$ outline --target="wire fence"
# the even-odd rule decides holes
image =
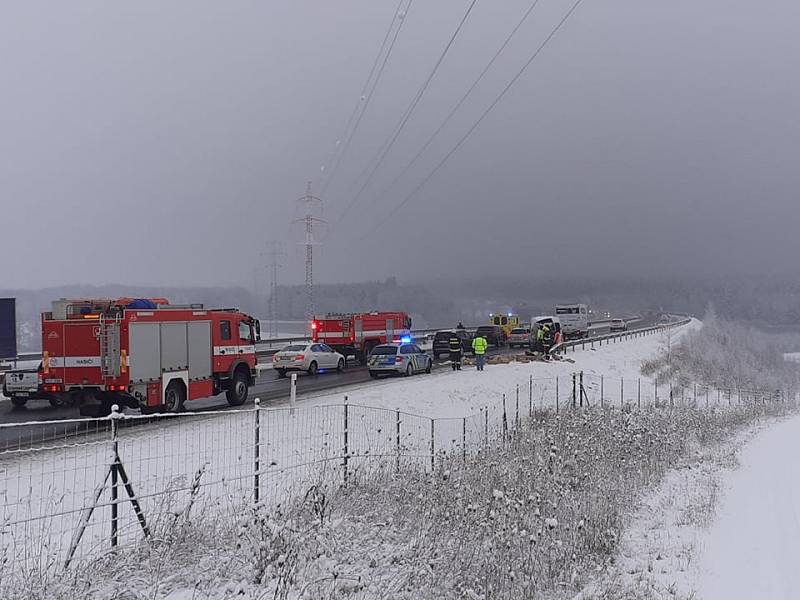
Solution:
[[[0,579],[58,569],[92,561],[119,546],[139,543],[144,539],[156,539],[174,523],[188,518],[193,511],[224,515],[239,514],[254,506],[279,505],[323,484],[345,485],[391,471],[401,474],[413,470],[434,471],[439,460],[467,460],[488,446],[503,443],[516,428],[527,426],[537,411],[562,411],[589,407],[627,410],[689,407],[720,408],[790,401],[794,395],[780,390],[721,390],[686,382],[660,386],[646,379],[627,379],[577,372],[568,377],[530,378],[510,386],[498,401],[467,417],[438,418],[349,403],[345,395],[341,404],[296,408],[264,409],[258,403],[251,409],[149,416],[125,415],[116,412],[104,419],[76,419],[43,423],[0,424],[1,433],[15,433],[0,451]]]

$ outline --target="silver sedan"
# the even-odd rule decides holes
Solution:
[[[273,368],[280,377],[285,377],[288,371],[304,371],[311,375],[333,369],[340,371],[344,370],[346,363],[345,357],[325,344],[319,343],[310,343],[306,344],[292,344],[273,355]]]

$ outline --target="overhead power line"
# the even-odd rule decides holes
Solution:
[[[480,73],[439,126],[427,140],[413,158],[405,167],[377,197],[385,197],[392,188],[405,176],[449,122],[455,115],[485,76],[538,4],[540,0],[534,0],[522,17]]]
[[[373,233],[380,230],[380,226],[391,218],[414,198],[467,140],[489,113],[496,107],[522,75],[568,20],[584,0],[576,0],[569,10],[521,68],[508,83],[500,93],[446,155],[436,165],[422,181],[405,197],[403,201],[395,205],[390,212],[371,227],[366,229],[367,233],[359,239],[366,239]]]
[[[456,39],[478,0],[472,0],[446,45],[440,54],[434,66],[412,100],[401,118],[392,135],[379,154],[377,161],[357,193],[346,207],[344,212],[340,216],[336,223],[341,222],[349,211],[359,199],[380,167],[412,115]]]
[[[409,11],[413,0],[400,0],[396,8],[381,46],[349,119],[343,135],[339,139],[329,160],[323,171],[324,183],[321,190],[323,194],[334,177],[344,156],[348,150],[377,86],[381,79],[387,63]],[[394,29],[394,34],[385,53],[386,45]],[[335,159],[332,168],[326,173],[327,166]],[[379,68],[376,75],[376,68],[380,62]],[[341,139],[345,139],[345,143],[341,144]]]

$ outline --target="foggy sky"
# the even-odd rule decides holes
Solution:
[[[694,277],[757,274],[797,276],[800,172],[797,165],[800,136],[800,8],[796,2],[587,0],[459,151],[395,217],[384,218],[430,171],[480,115],[573,3],[565,0],[542,0],[495,66],[439,138],[399,185],[386,189],[475,78],[530,4],[530,0],[480,1],[372,184],[340,224],[338,220],[466,9],[469,0],[415,0],[355,139],[323,196],[326,227],[319,230],[315,276],[325,282],[397,277],[422,280],[490,274],[495,278],[547,273],[578,277]],[[302,230],[290,224],[309,179],[320,189],[323,166],[341,137],[397,4],[397,0],[46,2],[4,1],[0,21],[0,178],[4,288],[76,283],[248,285],[263,279],[264,243],[273,240],[287,244],[281,280],[291,284],[303,280]]]

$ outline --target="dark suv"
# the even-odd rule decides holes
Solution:
[[[442,355],[449,355],[449,341],[451,336],[455,334],[461,340],[462,351],[464,354],[473,352],[472,345],[473,335],[463,329],[446,331],[440,331],[435,334],[432,347],[432,352],[434,359],[438,359]]]
[[[501,326],[494,325],[478,326],[474,337],[480,336],[486,339],[488,345],[499,348],[505,345],[507,336],[505,332]]]

